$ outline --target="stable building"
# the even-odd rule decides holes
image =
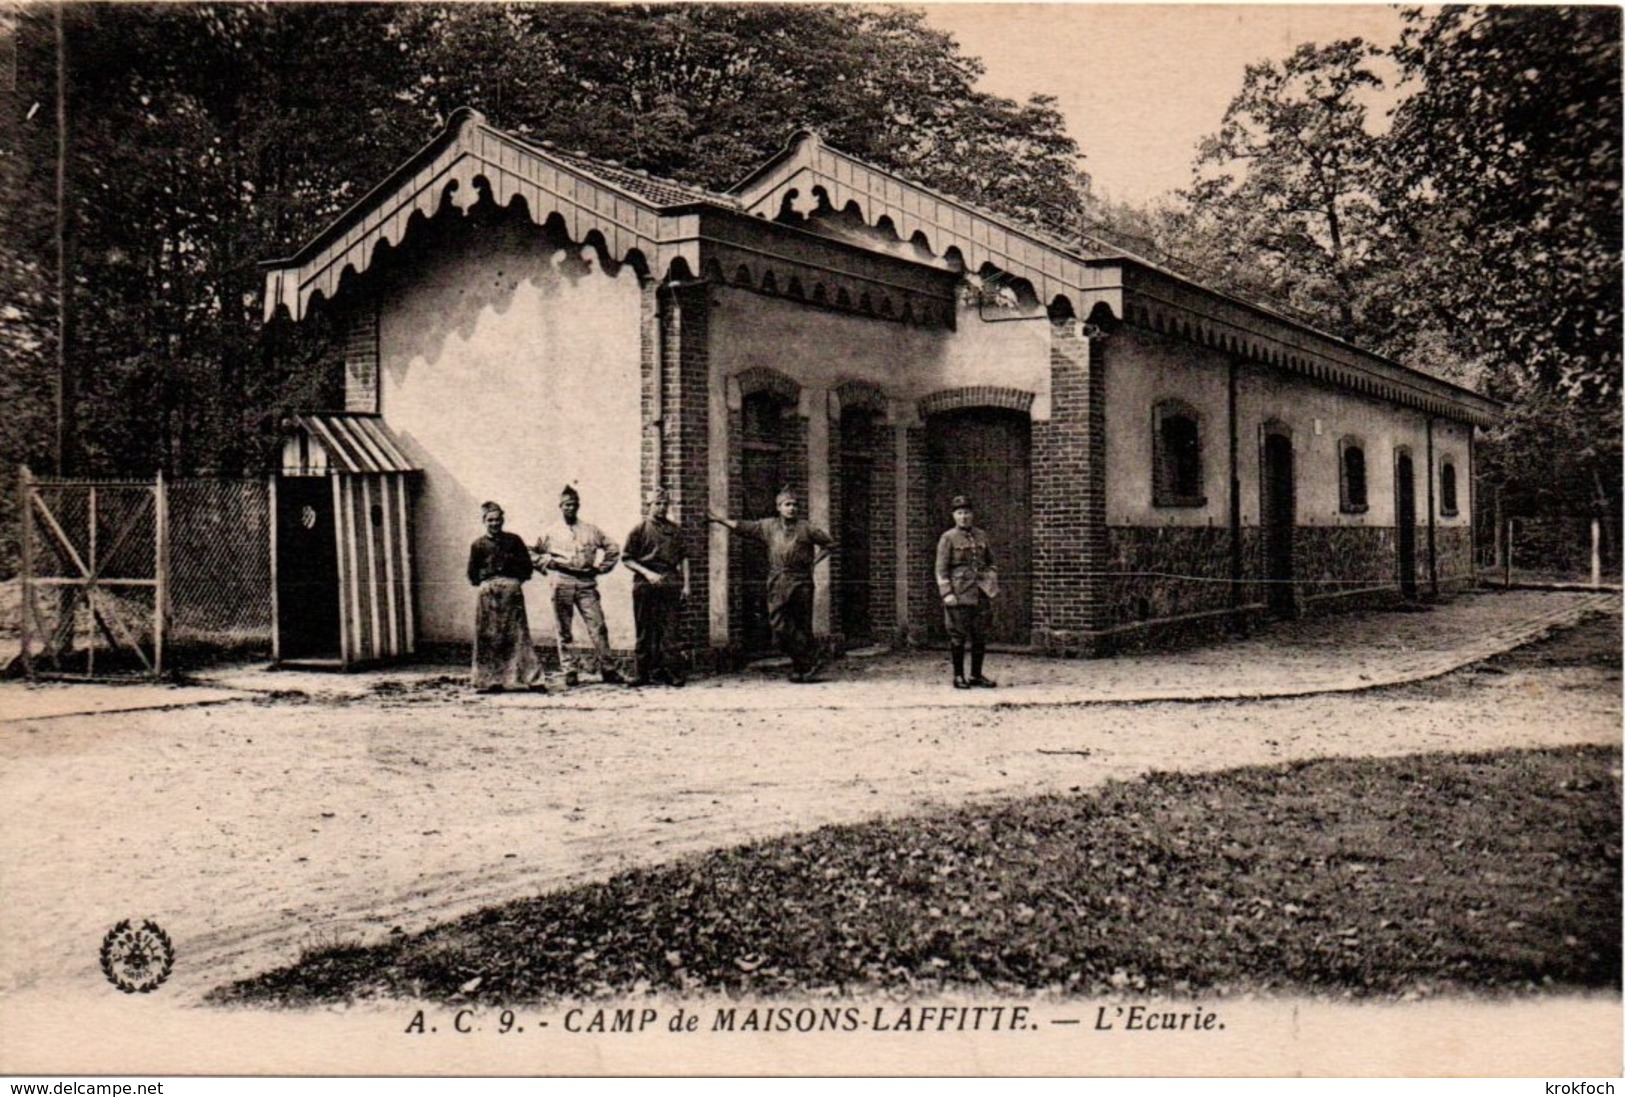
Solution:
[[[419,644],[468,644],[475,602],[463,574],[482,499],[495,499],[527,542],[556,517],[561,486],[577,487],[584,517],[619,539],[635,524],[642,489],[667,485],[693,560],[686,643],[731,659],[767,651],[763,560],[752,545],[705,521],[708,506],[740,518],[770,514],[777,487],[792,484],[841,549],[821,566],[814,626],[838,645],[932,639],[943,628],[931,563],[953,494],[971,494],[1001,564],[995,639],[1058,654],[1097,654],[1275,615],[1435,597],[1472,583],[1473,429],[1497,421],[1495,402],[1118,251],[1091,252],[912,183],[839,152],[806,132],[728,193],[710,192],[516,137],[463,109],[438,137],[294,256],[266,263],[266,321],[300,323],[319,312],[336,329],[333,369],[343,371],[343,405],[289,421],[308,433],[361,424],[399,450],[389,462],[339,473],[388,478],[397,549],[395,633]],[[615,646],[631,648],[630,574],[600,580]],[[553,643],[541,582],[527,586],[537,643]],[[372,488],[362,485],[361,504],[334,503],[361,530]],[[336,580],[331,597],[372,622]]]

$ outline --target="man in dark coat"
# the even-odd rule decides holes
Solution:
[[[620,560],[634,575],[632,596],[636,637],[636,675],[631,684],[639,687],[653,681],[664,681],[673,686],[683,686],[685,677],[674,656],[681,605],[690,595],[690,572],[686,548],[680,527],[668,520],[669,498],[664,488],[656,488],[645,495],[645,518],[627,535]]]
[[[797,517],[799,499],[788,486],[779,492],[776,501],[777,517],[758,520],[736,520],[709,512],[708,520],[724,525],[735,533],[765,543],[768,553],[767,609],[775,641],[792,660],[791,682],[813,681],[819,665],[813,631],[814,569],[837,544],[828,533]]]
[[[997,574],[986,533],[974,525],[974,512],[969,498],[961,495],[951,501],[954,525],[940,536],[936,552],[935,577],[945,609],[946,627],[950,638],[955,688],[994,688],[997,683],[983,676],[985,638],[991,614],[991,599],[997,595]],[[971,655],[970,677],[965,676],[965,651],[968,642]]]

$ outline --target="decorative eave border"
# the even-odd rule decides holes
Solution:
[[[379,247],[399,245],[415,218],[429,219],[447,202],[464,211],[479,201],[485,189],[500,207],[522,198],[537,224],[559,216],[572,241],[601,246],[610,257],[645,272],[670,270],[679,259],[697,271],[700,257],[698,234],[700,204],[664,209],[489,126],[478,112],[464,108],[453,113],[445,131],[291,258],[261,263],[266,273],[264,316],[269,321],[280,307],[299,320],[315,297],[333,298],[345,273],[365,273]]]
[[[957,255],[963,270],[974,272],[990,266],[1028,279],[1038,299],[1051,309],[1086,316],[1095,303],[1092,292],[1102,284],[1102,276],[1059,241],[961,201],[907,181],[825,145],[817,135],[804,130],[794,135],[784,150],[730,190],[747,212],[772,221],[788,203],[844,210],[853,206],[870,226],[886,221],[902,241],[919,237],[935,256]]]
[[[1096,260],[1100,269],[1116,269],[1124,303],[1113,313],[1121,322],[1223,351],[1233,356],[1291,372],[1343,389],[1422,410],[1428,414],[1490,428],[1500,422],[1504,411],[1500,402],[1390,360],[1247,303],[1204,288],[1131,260]]]

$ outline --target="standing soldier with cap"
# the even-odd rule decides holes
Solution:
[[[561,493],[559,505],[563,520],[547,528],[532,549],[538,567],[555,575],[553,601],[566,686],[573,686],[579,682],[575,659],[564,655],[564,647],[572,642],[572,618],[578,609],[595,649],[602,682],[615,684],[623,680],[613,665],[606,624],[596,583],[597,576],[612,571],[620,559],[620,548],[597,527],[578,519],[579,494],[568,484]]]
[[[952,499],[953,527],[943,533],[938,542],[935,565],[935,578],[945,609],[946,626],[950,638],[955,688],[994,688],[996,683],[982,675],[985,647],[985,637],[991,612],[991,599],[997,595],[997,574],[986,533],[973,525],[974,512],[969,498],[960,494]],[[968,680],[965,675],[964,659],[967,640],[971,651],[971,672]]]
[[[645,518],[627,536],[621,562],[634,573],[633,606],[636,635],[636,676],[631,684],[638,687],[660,679],[677,688],[684,684],[683,672],[674,659],[673,650],[678,631],[680,606],[690,595],[690,569],[680,527],[668,520],[669,498],[665,489],[658,487],[644,494]]]
[[[775,641],[792,660],[791,682],[812,682],[819,666],[812,626],[815,566],[837,545],[828,533],[797,517],[798,499],[794,491],[785,486],[776,496],[777,517],[758,520],[735,520],[709,512],[707,520],[724,525],[735,533],[762,542],[767,546],[769,569],[766,604]]]

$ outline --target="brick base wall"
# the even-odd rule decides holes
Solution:
[[[1466,525],[1440,526],[1436,528],[1436,544],[1438,556],[1438,573],[1441,591],[1448,589],[1465,589],[1471,586],[1474,580],[1474,565],[1471,527]]]
[[[1397,588],[1398,535],[1394,527],[1299,527],[1294,531],[1293,544],[1294,577],[1297,582],[1300,606],[1323,601],[1344,601],[1354,594],[1380,588]],[[1425,560],[1419,550],[1418,565],[1419,580],[1425,572]]]
[[[1231,608],[1230,558],[1231,532],[1225,527],[1116,527],[1107,530],[1107,572],[1103,586],[1103,625],[1108,628]]]

